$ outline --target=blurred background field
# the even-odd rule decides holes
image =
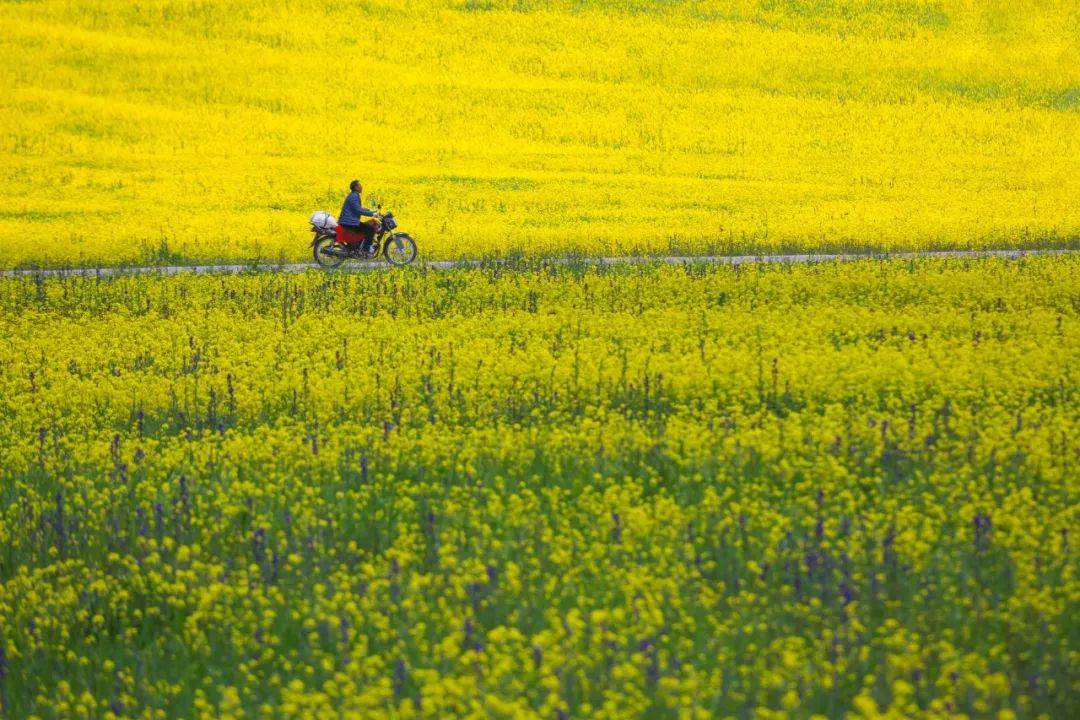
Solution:
[[[1080,12],[1076,3],[764,0],[727,2],[365,2],[148,0],[136,3],[46,0],[0,4],[0,181],[0,265],[304,260],[307,216],[316,209],[338,210],[348,181],[355,176],[416,235],[427,258],[528,254],[676,253],[1013,246],[1076,246],[1080,223]]]

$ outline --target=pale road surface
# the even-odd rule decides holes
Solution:
[[[851,261],[871,259],[972,258],[996,257],[1015,259],[1029,256],[1079,254],[1080,250],[1070,249],[1002,249],[998,250],[972,250],[934,251],[868,254],[803,254],[714,256],[637,256],[582,258],[537,258],[526,262],[556,264],[573,262],[600,266],[656,263],[673,265],[692,264],[712,264],[737,265],[760,263],[765,264],[792,264]],[[300,272],[320,268],[312,262],[295,264],[238,264],[171,266],[74,268],[30,269],[4,271],[0,276],[6,278],[29,276],[76,276],[105,277],[136,274],[167,275],[194,274],[233,274],[245,272]],[[415,266],[434,270],[497,265],[501,261],[464,259],[443,261],[416,261]],[[332,272],[363,271],[390,267],[385,261],[349,262]]]

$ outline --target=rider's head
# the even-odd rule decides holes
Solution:
[[[362,187],[360,181],[355,179],[351,181],[349,186],[350,190],[356,192],[360,192]]]

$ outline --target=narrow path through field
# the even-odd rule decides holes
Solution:
[[[691,264],[700,263],[738,265],[755,263],[772,264],[788,264],[851,261],[874,259],[963,258],[1001,257],[1015,259],[1027,256],[1078,254],[1080,249],[999,249],[995,250],[963,250],[862,254],[812,254],[673,256],[636,256],[577,258],[543,258],[538,260],[549,263],[579,263],[601,265],[647,264],[651,263],[674,264]],[[103,277],[134,274],[176,275],[185,273],[200,274],[232,274],[244,272],[300,272],[319,268],[311,262],[294,264],[236,264],[173,266],[63,268],[10,270],[2,273],[0,277],[9,278],[25,276],[86,276]],[[497,260],[462,259],[439,261],[417,261],[416,266],[437,270],[497,264]],[[382,260],[348,263],[332,272],[390,269]]]

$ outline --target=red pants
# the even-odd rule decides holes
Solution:
[[[339,242],[349,245],[364,242],[368,247],[374,239],[375,230],[371,225],[365,224],[357,225],[338,225],[336,231],[336,238]]]

